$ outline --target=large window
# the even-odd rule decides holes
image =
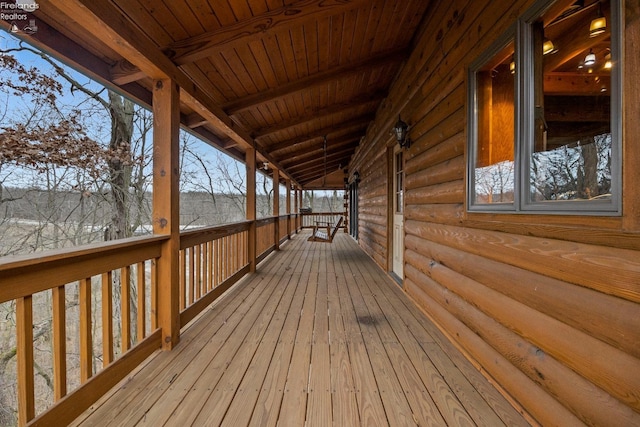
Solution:
[[[470,113],[468,188],[468,206],[471,211],[619,214],[621,198],[619,44],[619,4],[617,0],[593,1],[540,1],[470,66]]]

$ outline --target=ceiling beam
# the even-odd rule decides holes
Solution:
[[[296,179],[303,184],[314,180],[330,174],[341,168],[338,167],[344,168],[348,163],[351,156],[346,156],[342,159],[333,161],[327,164],[326,171],[326,175],[324,167],[319,169],[315,168],[301,172],[295,175]]]
[[[295,165],[293,165],[287,169],[290,173],[295,174],[301,171],[307,170],[315,168],[322,168],[324,165],[324,157],[315,157],[311,159],[301,162],[295,162]],[[352,145],[327,155],[327,161],[328,163],[348,157],[353,154],[355,146]]]
[[[271,11],[197,36],[179,41],[167,46],[163,50],[166,55],[172,59],[175,64],[182,65],[208,57],[224,49],[228,49],[238,45],[245,45],[251,42],[262,39],[267,31],[274,33],[279,32],[285,32],[309,22],[336,15],[370,4],[370,0],[302,0],[295,4]],[[141,77],[140,70],[133,68],[128,68],[126,64],[115,64],[114,71],[118,73],[118,80],[125,82],[129,82]]]
[[[349,131],[357,132],[360,131],[364,137],[364,132],[375,116],[373,114],[367,115],[342,123],[333,124],[321,129],[315,131],[311,134],[304,135],[271,145],[265,147],[270,153],[275,155],[276,152],[306,144],[312,143],[319,139],[322,140],[323,136],[332,136]]]
[[[306,151],[302,154],[291,156],[282,161],[283,167],[289,167],[292,165],[302,163],[309,161],[319,161],[323,160],[324,150],[322,146],[312,151]],[[357,145],[358,138],[349,138],[331,145],[327,147],[327,155],[331,155],[337,151],[342,152],[349,150],[354,150]]]
[[[334,104],[321,109],[309,109],[304,115],[293,118],[289,120],[280,122],[275,125],[256,130],[253,134],[256,139],[262,138],[269,135],[283,131],[302,124],[320,119],[324,117],[342,113],[354,109],[366,106],[368,104],[381,101],[385,96],[382,92],[377,92],[373,94],[365,94],[343,103]]]
[[[180,65],[192,62],[209,56],[224,49],[239,45],[245,45],[253,41],[263,39],[265,32],[286,32],[293,28],[299,27],[307,22],[319,20],[331,16],[341,14],[356,8],[371,4],[369,0],[301,0],[292,5],[287,6],[221,28],[198,36],[176,42],[168,46],[165,50],[168,56],[172,58],[175,63]]]
[[[393,65],[405,59],[407,55],[406,48],[397,50],[380,53],[374,56],[358,62],[347,64],[294,81],[263,92],[258,93],[229,102],[222,107],[224,111],[231,116],[250,109],[316,86],[323,85],[329,82],[340,80],[350,76],[364,72],[370,72],[374,69],[383,66],[388,66]]]

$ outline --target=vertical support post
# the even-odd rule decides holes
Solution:
[[[246,219],[251,222],[248,232],[248,260],[251,273],[256,271],[256,247],[257,243],[256,212],[256,152],[255,148],[248,148],[245,154],[246,174]]]
[[[294,208],[296,212],[296,219],[295,223],[296,231],[297,235],[299,230],[300,232],[300,208],[301,206],[299,200],[300,194],[300,190],[296,188],[293,192],[293,198],[295,206]]]
[[[153,93],[153,136],[154,148],[153,171],[153,234],[161,234],[170,237],[162,245],[160,257],[157,261],[157,312],[158,325],[162,331],[162,345],[164,350],[169,350],[178,344],[180,324],[179,313],[179,250],[180,246],[179,225],[179,128],[180,122],[179,99],[179,88],[171,79],[154,80]]]
[[[275,217],[274,228],[274,238],[275,250],[280,250],[280,197],[280,188],[279,184],[280,178],[280,170],[273,168],[273,196],[274,200],[273,205],[273,216]]]
[[[287,178],[285,181],[286,191],[286,203],[287,225],[287,235],[288,239],[291,239],[292,230],[291,223],[292,225],[291,198],[291,180]]]

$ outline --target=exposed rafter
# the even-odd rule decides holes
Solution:
[[[293,5],[284,7],[250,19],[240,21],[232,25],[191,38],[177,42],[167,47],[165,51],[173,60],[177,64],[183,64],[207,57],[223,49],[228,49],[230,45],[245,44],[261,39],[266,31],[275,32],[286,32],[307,22],[343,13],[350,10],[370,3],[370,0],[302,0]]]
[[[208,122],[207,120],[203,118],[200,114],[196,113],[193,113],[185,117],[184,121],[185,125],[189,127],[190,128],[194,128],[206,125]]]
[[[354,119],[344,123],[336,123],[321,129],[316,130],[311,133],[278,143],[267,146],[268,151],[275,155],[279,151],[292,148],[299,148],[301,145],[310,143],[316,141],[324,135],[336,135],[338,132],[344,134],[345,132],[354,131],[354,129],[361,130],[361,136],[364,135],[364,131],[374,117],[371,113]]]
[[[304,24],[304,23],[343,13],[370,3],[368,0],[304,0],[293,5],[284,7],[259,16],[253,17],[198,36],[176,42],[163,49],[164,53],[171,58],[175,64],[182,65],[208,57],[224,49],[238,45],[245,45],[253,41],[261,39],[267,31],[274,32],[285,32]],[[121,84],[133,81],[145,77],[143,73],[137,68],[126,61],[122,61],[113,67],[114,82]]]
[[[295,93],[301,91],[330,82],[340,80],[358,73],[366,72],[370,73],[373,70],[383,66],[393,66],[400,62],[406,57],[406,53],[405,49],[388,52],[384,52],[356,63],[346,64],[336,68],[313,75],[304,78],[272,89],[232,101],[222,107],[230,116],[241,112],[273,101]]]
[[[324,171],[325,171],[324,166],[320,166],[322,167],[307,170],[295,175],[297,181],[304,185],[321,177],[325,176]],[[348,164],[350,156],[340,160],[333,161],[327,164],[327,175],[332,173]]]
[[[294,165],[287,169],[293,174],[300,173],[301,171],[308,170],[313,168],[322,166],[322,163],[318,161],[317,157],[308,160],[302,161],[296,161]],[[355,145],[352,145],[335,151],[331,154],[327,156],[327,161],[334,161],[343,159],[352,155],[354,151]]]
[[[385,96],[381,93],[375,93],[373,94],[367,94],[351,100],[347,102],[330,106],[319,110],[310,110],[307,115],[295,117],[290,120],[281,122],[272,126],[260,129],[254,132],[254,138],[258,139],[279,132],[325,117],[345,112],[354,109],[365,106],[374,102],[379,103]]]
[[[317,161],[322,156],[323,152],[322,146],[313,150],[304,152],[304,154],[288,157],[282,160],[282,164],[286,167],[294,168],[296,166],[290,166],[314,160]],[[358,140],[357,138],[351,138],[343,140],[331,144],[328,148],[331,154],[338,152],[344,153],[342,152],[354,151]]]

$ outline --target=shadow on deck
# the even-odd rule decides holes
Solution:
[[[217,302],[184,328],[180,345],[171,352],[157,352],[77,420],[76,425],[126,426],[135,425],[228,425],[233,426],[256,425],[311,426],[442,425],[529,425],[522,417],[407,298],[393,281],[383,273],[349,236],[339,232],[332,244],[307,242],[308,234],[301,233],[260,265],[257,273],[244,279]]]

